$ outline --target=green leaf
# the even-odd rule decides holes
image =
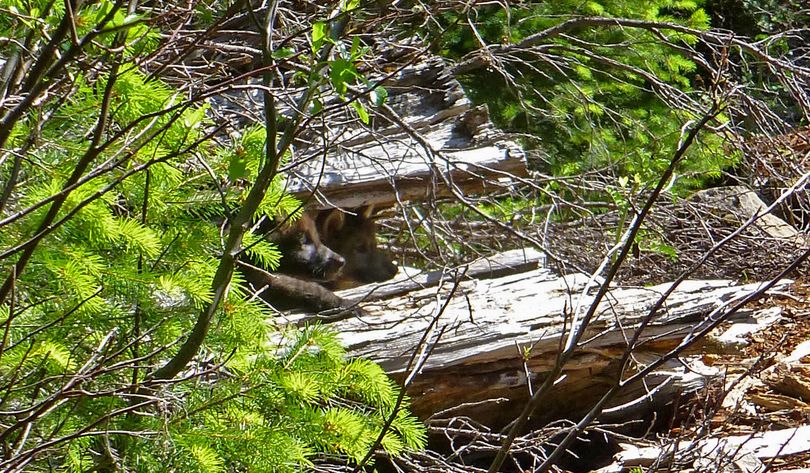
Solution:
[[[112,22],[100,27],[96,22],[121,4],[110,0],[81,2],[73,13],[79,39],[95,28],[106,31],[81,51],[87,62],[102,64],[116,42],[126,62],[115,75],[103,67],[91,74],[65,70],[66,87],[41,98],[44,113],[28,114],[15,123],[7,147],[27,150],[14,207],[22,209],[62,191],[78,160],[87,153],[87,137],[98,121],[103,99],[109,91],[109,131],[94,167],[117,161],[107,172],[71,189],[56,217],[67,219],[37,246],[24,273],[18,276],[15,294],[22,303],[12,309],[0,304],[0,320],[7,320],[7,346],[0,357],[0,380],[7,386],[5,404],[26,412],[64,389],[64,381],[81,377],[83,386],[74,392],[75,402],[57,403],[41,415],[39,428],[22,434],[33,449],[59,436],[49,457],[34,458],[28,470],[78,472],[94,468],[97,439],[75,435],[105,415],[112,431],[157,432],[116,442],[121,470],[195,472],[255,471],[304,472],[325,455],[360,459],[374,442],[400,391],[379,366],[369,361],[350,361],[336,334],[324,326],[282,328],[270,303],[245,292],[245,274],[236,271],[217,308],[197,359],[179,382],[156,394],[167,402],[166,416],[122,416],[128,401],[114,394],[146,375],[140,364],[118,362],[131,357],[161,364],[171,357],[214,297],[212,282],[220,266],[226,217],[237,211],[265,157],[267,132],[261,125],[235,126],[230,139],[205,139],[213,118],[181,89],[161,80],[159,71],[141,69],[151,51],[171,44],[172,36],[158,33],[153,10],[144,10],[140,19],[119,8]],[[5,3],[7,13],[27,8],[20,18],[0,18],[11,45],[30,44],[33,55],[53,38],[68,2],[10,0]],[[332,79],[345,92],[352,83],[375,89],[358,74],[356,58],[364,52],[363,40],[340,42],[334,52],[341,60],[308,68],[321,86],[324,67],[334,66]],[[299,213],[300,202],[286,192],[283,173],[272,180],[256,214],[275,216]],[[396,421],[383,440],[383,447],[395,453],[417,442],[425,428],[403,405],[405,421]],[[33,236],[48,211],[47,205],[4,227],[0,239],[6,249]],[[273,244],[248,233],[243,239],[252,260],[272,268],[282,256]],[[192,10],[194,24],[210,26],[226,6],[204,3]],[[370,103],[382,104],[388,93],[380,86],[349,111],[368,123]],[[326,22],[313,26],[311,44],[322,51],[331,38]],[[208,362],[227,367],[228,375],[194,381]],[[310,51],[274,50],[274,58],[313,59]],[[292,88],[308,86],[309,71],[293,73]],[[75,35],[66,35],[56,50],[68,50]],[[311,109],[323,112],[321,88]],[[344,0],[343,8],[358,8],[359,0]],[[286,150],[281,163],[291,160],[292,151]],[[104,352],[95,352],[104,339]]]
[[[351,11],[356,9],[359,7],[360,1],[358,0],[344,0],[342,3],[341,10],[344,11]]]
[[[352,44],[350,52],[350,56],[351,60],[355,61],[362,55],[362,51],[360,49],[360,40],[358,36],[355,36],[352,41]]]
[[[37,349],[37,354],[43,356],[43,358],[54,364],[57,369],[62,370],[70,369],[74,368],[73,358],[70,351],[61,344],[55,341],[44,341]]]
[[[247,153],[239,146],[234,154],[231,155],[228,163],[228,177],[233,183],[239,179],[243,179],[248,177],[247,166],[249,158]]]
[[[326,34],[326,30],[327,26],[325,22],[315,22],[312,26],[312,52],[317,53],[320,49],[324,41]]]
[[[307,403],[312,403],[317,400],[320,390],[320,384],[316,378],[306,373],[299,371],[291,371],[282,374],[279,379],[280,385],[284,387],[288,394],[301,401]]]
[[[321,100],[316,98],[312,100],[311,107],[311,113],[314,114],[320,113],[323,108],[323,104]]]
[[[276,50],[271,53],[271,57],[275,59],[284,59],[292,56],[295,52],[295,50],[291,48],[283,48]]]
[[[336,92],[341,95],[345,94],[347,87],[347,83],[352,83],[357,76],[357,73],[353,63],[343,58],[338,58],[330,62],[330,80]]]
[[[370,98],[373,104],[378,107],[382,105],[386,102],[388,96],[388,92],[384,87],[380,86],[376,86],[375,88],[371,90],[370,94]]]
[[[709,15],[702,9],[696,9],[691,15],[689,19],[688,25],[693,28],[700,29],[708,29],[711,23],[711,19]]]
[[[359,101],[355,101],[351,104],[354,109],[358,115],[360,119],[364,124],[368,125],[370,121],[369,113]]]

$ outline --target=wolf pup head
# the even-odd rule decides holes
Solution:
[[[350,213],[337,209],[320,212],[317,222],[319,233],[324,244],[340,255],[345,259],[345,264],[337,278],[330,284],[337,289],[347,288],[367,283],[384,281],[392,278],[397,272],[397,267],[393,263],[391,257],[377,246],[376,232],[377,228],[372,216],[373,206],[367,206]]]
[[[304,213],[298,220],[291,224],[282,226],[279,230],[270,233],[268,238],[271,242],[275,243],[282,255],[279,267],[276,272],[311,280],[322,281],[330,281],[336,278],[345,264],[345,259],[322,242],[313,218],[309,213]]]

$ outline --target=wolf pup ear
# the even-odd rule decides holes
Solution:
[[[322,217],[321,224],[321,235],[322,239],[326,239],[339,232],[345,226],[345,215],[340,209],[332,209],[325,212],[325,216]]]
[[[369,220],[371,219],[375,209],[375,207],[373,204],[369,204],[358,209],[357,211],[358,215],[362,216],[365,219]]]

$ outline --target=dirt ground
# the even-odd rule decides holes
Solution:
[[[781,307],[783,317],[768,328],[749,336],[750,344],[737,354],[704,356],[704,363],[724,367],[730,380],[750,371],[750,378],[731,388],[742,394],[740,403],[721,402],[726,396],[723,387],[716,388],[716,392],[701,399],[697,399],[682,407],[681,427],[673,427],[669,433],[672,437],[690,437],[702,429],[705,433],[708,426],[712,436],[739,435],[810,425],[810,354],[810,348],[800,352],[805,354],[796,362],[788,363],[782,362],[804,342],[810,341],[810,279],[805,278],[795,282],[789,292],[758,301],[754,308]],[[801,470],[810,471],[810,451],[802,454],[786,456],[771,460],[768,471],[781,472]]]

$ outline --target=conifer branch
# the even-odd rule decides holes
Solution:
[[[79,180],[87,168],[98,156],[101,152],[99,145],[107,127],[110,104],[114,85],[117,80],[123,52],[120,52],[113,63],[105,88],[91,142],[85,154],[80,158],[63,187],[71,186]],[[44,235],[44,231],[49,228],[67,198],[67,193],[54,201],[34,234],[43,234],[25,249],[16,263],[14,271],[5,281],[0,290],[0,304],[4,303],[13,283],[13,277],[18,277],[22,274],[39,242]],[[4,144],[11,132],[11,129],[16,121],[14,114],[26,100],[35,95],[32,91],[15,110],[9,113],[9,116],[0,123],[0,149]],[[115,6],[93,30],[99,33],[102,26],[112,19],[123,2],[118,1]],[[116,42],[121,43],[126,39],[125,35],[119,34]],[[90,33],[82,39],[89,42]],[[73,53],[78,54],[83,45]],[[71,50],[75,49],[78,45],[73,44]],[[59,61],[66,61],[64,55]],[[65,18],[72,16],[67,14]],[[9,128],[4,132],[5,127]],[[23,111],[19,111],[20,116]],[[72,26],[72,17],[70,22]]]
[[[128,178],[138,174],[143,171],[150,169],[154,165],[165,162],[189,152],[202,143],[208,141],[217,131],[212,131],[194,142],[187,147],[151,160],[132,168],[115,179],[98,191],[89,196],[80,202],[61,218],[42,229],[29,239],[7,250],[0,254],[0,260],[20,251],[35,247],[43,238],[69,221],[82,209],[114,189]],[[63,196],[67,196],[63,187],[63,191],[54,195]],[[73,188],[78,187],[74,184]]]
[[[241,208],[232,221],[223,254],[212,282],[213,299],[200,314],[190,334],[179,350],[177,354],[162,366],[147,376],[147,380],[163,380],[173,378],[183,370],[198,352],[204,341],[211,323],[221,303],[225,300],[241,247],[242,239],[277,172],[281,157],[286,153],[299,130],[300,124],[311,100],[320,85],[320,81],[310,83],[293,110],[293,115],[278,144],[275,146],[277,117],[274,106],[274,100],[268,88],[264,86],[265,122],[267,138],[265,161]],[[330,23],[330,33],[334,42],[338,41],[348,23],[348,15],[338,14]],[[325,67],[327,60],[332,49],[332,43],[328,43],[323,46],[319,56],[321,67]],[[272,61],[272,51],[264,51],[264,61]],[[270,82],[266,71],[264,81]],[[264,63],[268,71],[271,64]],[[272,28],[273,24],[268,24],[266,28]],[[270,34],[265,30],[263,34]]]
[[[136,119],[117,130],[115,134],[97,147],[97,152],[101,154],[127,136],[136,127],[144,122],[156,119],[169,113],[175,113],[166,122],[154,130],[149,126],[142,132],[131,138],[125,143],[127,151],[118,159],[113,161],[107,161],[83,176],[70,185],[65,185],[57,192],[43,199],[0,220],[0,228],[16,221],[44,206],[66,196],[73,191],[85,184],[114,170],[119,168],[137,154],[144,147],[169,129],[174,123],[182,118],[184,112],[195,103],[204,97],[201,96],[159,111],[141,115]],[[182,153],[194,148],[196,146],[190,146],[179,152],[171,152],[159,160],[177,157]],[[221,125],[207,135],[207,139],[220,131],[225,125]],[[1,253],[0,260],[19,250]],[[206,140],[198,140],[194,144],[201,143]],[[130,143],[138,141],[133,147]]]

